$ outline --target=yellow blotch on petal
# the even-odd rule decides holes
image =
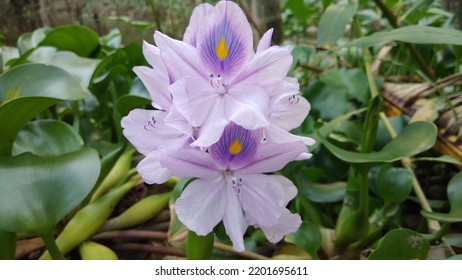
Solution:
[[[237,137],[230,145],[229,148],[229,152],[233,155],[239,154],[242,150],[242,145]]]
[[[218,43],[218,44],[215,50],[217,57],[222,61],[226,58],[228,54],[228,50],[224,37],[222,37]]]

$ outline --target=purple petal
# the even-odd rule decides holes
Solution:
[[[204,179],[216,177],[221,173],[211,157],[208,153],[196,149],[190,148],[184,148],[176,150],[166,151],[160,160],[161,166],[170,170],[175,176],[180,177],[195,177]]]
[[[209,73],[205,72],[199,57],[195,48],[189,44],[178,40],[173,39],[165,35],[158,31],[156,31],[154,35],[155,43],[161,51],[163,61],[167,67],[169,75],[173,82],[184,76],[203,77],[201,78],[207,79]]]
[[[283,185],[271,175],[255,174],[243,174],[235,173],[234,175],[238,180],[242,179],[241,184],[239,195],[238,195],[247,220],[251,225],[272,226],[276,224],[281,214],[281,211],[284,206],[284,200],[285,194]]]
[[[283,176],[277,175],[272,175],[272,177],[276,180],[283,186],[284,192],[284,204],[282,205],[286,206],[290,200],[291,201],[297,195],[298,191],[292,181],[287,178]]]
[[[164,62],[161,57],[161,53],[160,49],[155,46],[150,44],[145,41],[143,41],[143,54],[148,63],[156,70],[162,73],[163,73],[167,74],[167,70],[165,65]]]
[[[175,204],[175,211],[180,221],[189,229],[200,235],[206,235],[211,232],[216,225],[222,220],[225,212],[225,206],[227,201],[226,192],[227,187],[225,178],[222,175],[217,177],[208,179],[198,179],[190,183],[185,189],[181,195],[177,200]]]
[[[269,111],[269,97],[267,93],[263,88],[253,84],[242,83],[236,86],[233,86],[229,89],[228,94],[225,94],[226,102],[226,115],[228,119],[245,128],[253,130],[270,125],[268,119]]]
[[[207,18],[211,15],[214,9],[213,5],[207,3],[198,5],[194,10],[192,14],[190,20],[189,24],[184,34],[183,41],[192,45],[196,47],[198,29],[199,30],[203,29],[207,26],[203,22],[207,22]]]
[[[284,79],[292,63],[291,49],[288,47],[273,46],[263,51],[255,54],[255,56],[247,63],[242,71],[233,79],[232,84],[236,84],[242,82],[257,84],[266,88],[274,87]]]
[[[273,124],[272,123],[269,127],[265,127],[264,130],[264,134],[267,142],[270,143],[284,144],[285,143],[297,141],[301,141],[306,145],[311,146],[315,144],[315,140],[311,138],[292,134],[289,132]]]
[[[167,169],[162,167],[159,161],[161,154],[155,151],[151,153],[138,164],[136,168],[138,172],[142,177],[144,181],[148,184],[160,184],[165,183],[171,176],[172,178],[172,173]]]
[[[155,108],[168,111],[170,109],[172,102],[172,98],[168,90],[169,80],[167,74],[161,73],[151,68],[144,66],[138,66],[133,68],[133,70],[141,80],[150,94],[152,101],[152,106]]]
[[[224,99],[220,96],[216,100],[216,101],[213,105],[207,118],[204,124],[200,128],[198,138],[190,145],[201,147],[208,147],[212,145],[217,142],[220,138],[224,129],[229,122],[225,115]]]
[[[291,214],[289,210],[284,208],[278,221],[276,225],[270,227],[262,226],[261,227],[267,238],[270,242],[275,243],[280,241],[283,237],[289,233],[296,232],[300,226],[302,222],[300,216],[297,214]]]
[[[222,1],[217,3],[213,12],[206,24],[208,28],[203,31],[199,30],[197,37],[197,45],[203,64],[207,65],[210,74],[219,74],[225,78],[229,78],[239,71],[250,58],[253,54],[253,39],[251,27],[242,11],[237,4],[230,1]]]
[[[212,87],[208,83],[203,80],[186,77],[169,86],[174,98],[174,104],[188,120],[191,125],[197,127],[202,125],[210,116],[212,108],[220,99],[220,95],[214,92]]]
[[[286,130],[291,130],[300,126],[307,116],[310,109],[310,104],[304,97],[297,94],[287,94],[283,95],[274,96],[271,100],[271,113],[270,118],[271,122],[282,128]]]
[[[262,36],[258,44],[256,52],[258,53],[263,51],[267,49],[271,46],[271,41],[273,32],[273,28],[271,28]]]
[[[229,123],[225,128],[220,140],[209,148],[209,152],[215,161],[224,171],[229,165],[232,169],[236,166],[241,166],[247,164],[254,156],[260,141],[258,138],[259,133],[245,129],[233,123]]]
[[[183,147],[189,137],[181,132],[165,124],[164,119],[166,115],[165,111],[149,110],[135,109],[130,111],[129,115],[123,118],[121,122],[124,136],[129,140],[138,151],[145,155],[159,148],[165,149]]]
[[[250,163],[246,166],[239,169],[239,172],[248,174],[255,173],[262,173],[273,172],[281,169],[289,162],[294,160],[301,154],[306,151],[306,147],[304,143],[300,141],[288,143],[282,144],[277,144],[269,143],[260,145],[258,150],[256,154]]]
[[[248,226],[248,224],[245,219],[244,215],[238,196],[236,192],[229,184],[226,188],[226,199],[227,197],[225,214],[223,220],[225,228],[227,234],[230,238],[233,244],[233,248],[237,251],[243,251],[245,250],[243,237]]]

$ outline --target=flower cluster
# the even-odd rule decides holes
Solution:
[[[234,2],[221,1],[215,6],[202,4],[195,8],[182,41],[173,39],[159,32],[154,33],[155,46],[144,43],[143,52],[151,67],[140,66],[133,68],[151,94],[153,110],[134,109],[121,121],[125,136],[145,157],[136,168],[147,183],[163,183],[172,176],[197,178],[184,191],[175,204],[176,214],[185,226],[199,235],[207,235],[222,220],[235,250],[244,251],[243,235],[249,225],[262,229],[270,242],[278,242],[286,234],[297,230],[301,222],[299,215],[291,213],[285,206],[298,192],[291,181],[282,176],[266,174],[282,169],[289,161],[310,158],[306,146],[315,143],[312,139],[291,134],[289,130],[298,127],[307,115],[310,108],[309,104],[299,93],[298,81],[286,76],[292,62],[291,47],[271,46],[272,29],[265,33],[254,52],[252,30],[242,11]]]

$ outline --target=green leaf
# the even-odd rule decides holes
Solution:
[[[18,155],[22,153],[29,152],[42,157],[56,156],[71,152],[76,151],[82,148],[84,143],[80,135],[73,130],[72,127],[65,123],[55,120],[38,120],[28,124],[19,132],[13,145],[13,155]]]
[[[136,28],[140,31],[144,31],[154,26],[153,24],[147,21],[140,21],[134,20],[127,16],[108,16],[103,18],[105,20],[112,21],[116,21],[125,23],[130,25]]]
[[[319,80],[326,84],[339,89],[345,89],[347,92],[350,98],[353,98],[365,104],[369,97],[369,91],[367,78],[366,74],[362,71],[358,69],[345,69],[335,69],[324,72],[319,76]]]
[[[331,4],[322,16],[319,25],[317,41],[317,46],[322,47],[329,48],[334,45],[335,45],[337,41],[342,35],[346,25],[351,19],[355,13],[358,7],[356,1],[355,3],[348,5]]]
[[[319,225],[306,221],[304,221],[300,227],[295,233],[291,233],[285,236],[285,242],[291,243],[302,249],[308,253],[313,259],[318,259],[317,252],[321,247],[321,236],[320,229]]]
[[[367,164],[371,165],[379,163],[390,163],[401,159],[402,158],[412,156],[427,150],[431,148],[435,142],[436,138],[437,130],[435,125],[431,123],[418,121],[410,124],[405,127],[397,137],[392,140],[379,152],[365,153],[360,153],[348,151],[340,148],[336,146],[320,136],[320,139],[325,146],[330,152],[343,161],[353,164]]]
[[[412,189],[412,182],[413,178],[411,173],[407,170],[403,168],[396,168],[388,164],[381,167],[378,173],[376,187],[377,185],[377,191],[381,198],[387,203],[400,203],[406,200],[410,193]]]
[[[39,63],[56,66],[79,78],[83,86],[88,87],[93,73],[100,62],[100,60],[96,59],[86,58],[78,56],[75,53],[67,51],[58,51],[53,47],[39,47],[34,50],[27,58],[29,62],[35,63]]]
[[[413,260],[417,259],[422,260],[426,259],[430,248],[428,241],[423,238],[419,233],[406,229],[396,229],[387,233],[379,242],[376,250],[369,255],[369,260]]]
[[[21,55],[23,55],[30,50],[37,47],[40,42],[45,38],[46,34],[50,29],[51,28],[40,28],[31,33],[25,33],[21,35],[18,39],[17,44],[20,56]]]
[[[325,84],[319,81],[315,81],[311,83],[304,89],[305,95],[311,104],[311,111],[319,113],[320,117],[325,120],[331,120],[340,116],[347,113],[350,105],[348,101],[347,93],[345,89],[335,88]]]
[[[448,258],[447,260],[462,260],[462,254],[457,254],[459,255],[455,255]]]
[[[10,155],[11,153],[13,142],[19,130],[29,121],[39,113],[62,100],[78,100],[86,97],[90,94],[77,80],[65,71],[54,66],[50,66],[39,64],[26,64],[11,69],[0,76],[0,117],[4,121],[0,122],[0,155]]]
[[[99,43],[99,39],[98,35],[94,31],[87,27],[79,25],[68,25],[64,26],[57,27],[49,31],[39,45],[42,46],[51,46],[55,47],[60,50],[70,51],[80,56],[85,57],[89,57],[92,52],[98,47]]]
[[[292,13],[298,21],[303,22],[305,21],[310,13],[310,12],[304,3],[304,0],[289,0],[286,4],[286,6]]]
[[[132,110],[136,108],[144,108],[150,105],[152,101],[151,100],[149,93],[139,78],[137,77],[132,82],[130,91],[129,95],[125,95],[120,98],[117,102],[117,109],[119,113],[123,116],[127,115]]]
[[[59,221],[82,201],[92,188],[98,177],[100,169],[100,163],[99,156],[96,151],[90,148],[86,148],[78,151],[55,157],[39,157],[28,153],[13,157],[9,156],[0,157],[0,173],[9,175],[0,177],[0,217],[0,228],[5,231],[44,234],[51,230]]]
[[[453,157],[448,155],[443,155],[439,157],[422,157],[414,158],[413,160],[414,162],[419,161],[424,161],[439,162],[452,164],[457,165],[462,165],[462,162],[461,162]]]
[[[458,222],[462,222],[462,171],[451,178],[448,184],[447,191],[448,200],[451,208],[449,213],[439,213],[433,212],[421,211],[421,214],[427,218],[436,220],[438,221],[451,223]]]
[[[380,44],[395,41],[399,41],[408,43],[423,44],[439,44],[458,45],[462,45],[462,31],[448,28],[440,28],[428,26],[412,25],[399,28],[389,31],[384,31],[373,33],[372,35],[358,39],[342,47],[368,47],[376,44]]]
[[[309,180],[309,175],[306,173],[311,171],[306,168],[307,167],[302,167],[295,175],[295,179],[299,190],[307,199],[314,202],[318,202],[322,203],[339,201],[342,200],[345,194],[346,186],[346,182],[336,182],[325,184],[316,183]]]

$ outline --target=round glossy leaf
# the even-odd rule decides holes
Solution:
[[[39,157],[29,153],[11,157],[0,157],[0,173],[8,176],[0,176],[0,229],[12,232],[41,233],[49,232],[59,221],[82,201],[91,190],[98,177],[100,169],[100,162],[98,153],[89,147],[78,151],[55,157]]]
[[[78,100],[89,96],[88,90],[81,86],[80,82],[68,73],[58,67],[39,64],[26,64],[11,69],[0,76],[0,119],[3,120],[0,124],[0,155],[10,155],[13,142],[19,130],[29,121],[39,113],[62,100]]]
[[[428,218],[444,222],[454,223],[455,222],[462,222],[462,172],[458,173],[452,177],[448,184],[447,191],[448,198],[451,208],[449,213],[439,213],[433,212],[421,211],[422,215]]]
[[[58,67],[79,78],[83,86],[88,87],[93,73],[100,61],[101,60],[81,57],[72,52],[66,51],[57,51],[55,47],[42,46],[35,49],[28,57],[28,61],[35,63],[41,63],[49,65],[53,65]]]
[[[77,133],[66,123],[54,120],[38,120],[28,124],[19,132],[13,145],[13,155],[17,155],[26,152],[30,152],[36,155],[45,157],[56,156],[71,152],[76,151],[82,148],[84,143],[79,134]]]
[[[307,252],[314,259],[318,259],[317,252],[321,247],[321,236],[320,229],[319,225],[310,222],[304,221],[298,230],[294,233],[289,234],[285,237],[285,241],[293,244]]]
[[[55,47],[60,50],[64,50],[73,52],[78,55],[83,57],[87,57],[98,47],[99,43],[99,37],[94,31],[87,27],[79,25],[69,25],[57,27],[49,31],[44,39],[40,43],[41,46],[51,46]]]
[[[320,139],[327,149],[337,157],[346,162],[353,164],[366,164],[389,163],[411,156],[418,154],[431,148],[435,142],[437,133],[436,125],[428,122],[420,121],[409,124],[405,127],[397,137],[392,140],[379,152],[363,153],[353,152],[339,148],[322,137]]]
[[[396,168],[391,166],[387,164],[382,166],[379,171],[376,184],[378,193],[383,200],[387,203],[400,203],[406,200],[410,193],[412,189],[412,174],[407,170],[403,168]]]
[[[309,173],[311,170],[304,167],[299,171],[295,173],[295,178],[296,184],[300,192],[310,201],[324,203],[329,202],[333,202],[342,200],[345,194],[346,188],[346,182],[335,182],[326,184],[322,184],[314,182],[309,179]]]
[[[422,260],[426,259],[430,248],[428,241],[423,238],[419,233],[406,229],[396,229],[387,233],[379,242],[376,250],[369,255],[369,260],[415,260],[417,259]]]

